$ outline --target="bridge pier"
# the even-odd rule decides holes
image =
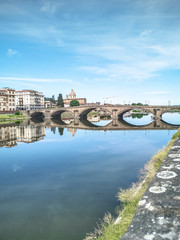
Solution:
[[[112,119],[114,119],[118,118],[117,112],[118,110],[117,109],[113,109],[112,112]]]
[[[21,113],[27,117],[28,118],[30,118],[30,111],[28,110],[21,110]]]
[[[44,112],[44,118],[47,119],[51,119],[51,111],[47,110]]]
[[[153,125],[154,123],[154,128],[162,128],[162,123],[160,119],[156,119],[155,121],[154,119]]]
[[[49,117],[47,120],[46,118],[44,122],[46,126],[50,126],[51,125],[51,121],[52,121]]]
[[[74,125],[79,125],[79,118],[75,118],[74,121]]]
[[[79,111],[78,110],[74,110],[74,117],[75,119],[79,119]]]
[[[114,118],[112,121],[112,125],[114,126],[118,126],[118,118]]]
[[[156,108],[154,110],[154,120],[161,120],[162,118],[162,113],[160,109]]]

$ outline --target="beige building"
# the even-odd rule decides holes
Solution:
[[[15,91],[14,89],[6,88],[2,88],[4,89],[0,89],[0,111],[12,111],[16,110],[15,101]]]
[[[44,103],[44,107],[47,108],[54,108],[58,105],[57,104],[52,102],[53,101],[45,101]]]
[[[70,106],[70,102],[73,100],[77,100],[78,101],[80,105],[85,105],[86,103],[86,98],[76,98],[76,94],[73,90],[73,88],[70,93],[68,93],[70,94],[66,96],[66,99],[64,99],[64,105],[65,107],[69,107]]]
[[[21,91],[16,91],[15,94],[16,108],[19,110],[24,110],[39,109],[43,109],[44,107],[44,95],[40,92],[38,92],[34,90],[23,90]]]

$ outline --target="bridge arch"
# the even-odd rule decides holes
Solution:
[[[167,121],[163,120],[161,120],[162,123],[168,126],[175,126],[179,127],[180,125],[180,124],[176,124],[168,123]]]
[[[102,111],[105,111],[109,113],[109,116],[112,116],[112,112],[108,108],[99,106],[94,106],[96,107],[91,107],[87,109],[84,109],[80,112],[79,113],[80,118],[87,118],[88,113],[90,113],[92,111],[97,109],[98,111],[98,109]]]
[[[123,116],[124,114],[133,110],[140,110],[145,111],[152,114],[153,116],[155,114],[153,109],[148,108],[144,108],[143,106],[143,108],[139,107],[129,107],[125,109],[121,109],[117,111],[117,115],[119,119],[123,119]]]
[[[74,112],[68,109],[64,108],[63,110],[61,109],[58,110],[57,108],[55,111],[51,112],[51,118],[54,119],[61,119],[61,117],[62,113],[67,112],[69,112],[73,114],[74,116]]]
[[[51,122],[57,126],[58,127],[59,126],[63,126],[61,125],[66,126],[68,127],[68,123],[67,125],[63,120],[55,118],[51,118]]]
[[[162,110],[161,114],[161,118],[163,114],[167,113],[171,113],[176,111],[177,109],[180,114],[180,109],[177,107],[178,108],[174,107],[174,108],[170,108],[168,109]]]
[[[163,111],[162,110],[161,116],[160,116],[162,120],[164,123],[176,126],[180,125],[180,109],[178,108],[170,108],[172,109],[167,109]],[[166,113],[179,114],[179,115],[176,120],[176,123],[173,123],[173,120],[172,123],[170,119],[170,122],[164,119],[163,116],[164,118]]]
[[[140,125],[136,125],[128,122],[123,119],[119,119],[119,122],[124,125],[128,127],[137,128],[141,128],[150,126],[154,123],[153,122],[152,120],[150,123]]]
[[[43,111],[37,111],[30,113],[30,117],[31,119],[42,120],[45,118],[45,115]]]

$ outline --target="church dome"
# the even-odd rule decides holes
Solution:
[[[74,99],[75,97],[76,99],[76,95],[74,91],[73,90],[72,88],[71,91],[69,94],[69,98],[73,99],[72,98]]]

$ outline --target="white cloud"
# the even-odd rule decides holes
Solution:
[[[165,70],[171,70],[180,69],[180,45],[164,45],[166,44],[158,45],[151,45],[147,43],[138,42],[137,39],[130,39],[128,43],[122,42],[120,47],[117,45],[108,46],[104,47],[100,44],[96,43],[94,47],[92,45],[89,49],[82,47],[79,51],[90,56],[103,59],[100,67],[96,66],[82,66],[80,69],[83,71],[97,75],[98,81],[103,81],[132,80],[141,81],[151,79],[156,77],[161,76],[161,72]],[[108,59],[108,63],[104,60]],[[112,59],[114,63],[112,63]]]
[[[9,57],[13,56],[19,53],[18,52],[18,51],[10,49],[8,49],[7,54]]]
[[[49,78],[51,79],[37,78],[28,78],[12,77],[0,77],[0,80],[9,81],[17,81],[32,82],[47,82],[45,83],[50,82],[65,83],[73,83],[73,81],[69,79],[53,79]]]
[[[146,30],[140,33],[140,38],[148,37],[152,32],[152,30]]]
[[[150,92],[145,92],[144,95],[173,95],[175,94],[167,91],[152,91]]]
[[[44,0],[43,3],[42,8],[41,6],[41,11],[44,12],[54,14],[60,7],[64,5],[64,2],[57,2],[50,0],[52,1],[46,0]]]
[[[30,25],[22,23],[18,24],[17,23],[16,27],[10,30],[6,30],[8,34],[10,34],[28,37],[29,39],[29,37],[33,39],[33,41],[37,41],[37,40],[46,44],[46,43],[58,46],[62,46],[62,38],[63,34],[61,30],[57,27],[53,25],[41,25],[35,24],[37,25]]]
[[[97,74],[97,75],[106,73],[105,69],[103,68],[98,67],[94,66],[83,66],[79,68],[78,69],[89,72],[93,72],[93,73]]]

